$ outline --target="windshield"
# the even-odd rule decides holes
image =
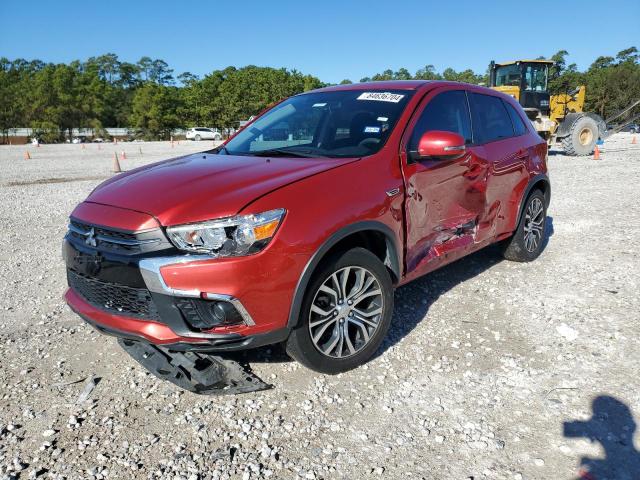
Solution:
[[[299,95],[289,98],[266,113],[228,142],[222,152],[229,154],[256,155],[276,154],[295,156],[356,157],[370,155],[380,150],[385,143],[413,92],[404,90],[378,91],[350,90],[346,91],[320,92]]]
[[[538,64],[527,64],[524,68],[525,90],[532,91],[547,91],[547,73],[548,65],[546,64],[540,63]]]
[[[510,64],[512,65],[501,66],[496,69],[496,86],[520,86],[521,73],[520,66],[516,64]]]

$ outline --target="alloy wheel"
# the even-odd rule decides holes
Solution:
[[[543,205],[541,199],[536,197],[529,204],[526,211],[524,226],[524,243],[525,247],[530,253],[535,251],[541,243],[543,238],[544,224],[545,218]]]
[[[316,292],[310,309],[308,326],[312,342],[318,351],[329,357],[336,358],[350,357],[364,348],[369,342],[378,328],[383,313],[384,305],[382,290],[378,279],[367,269],[357,266],[343,267],[329,276],[321,285]]]

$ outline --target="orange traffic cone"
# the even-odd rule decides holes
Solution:
[[[636,136],[637,135],[633,135],[632,139],[631,144],[635,144],[637,143]]]
[[[600,146],[596,145],[594,150],[594,154],[593,159],[595,160],[599,160],[600,158],[600,152],[599,147]]]
[[[29,151],[25,151],[24,155],[24,159],[26,160],[30,160],[31,158]]]
[[[121,168],[119,161],[118,156],[116,152],[114,152],[113,161],[112,171],[115,173],[118,173],[122,171]]]
[[[121,156],[122,159],[125,160],[126,160],[126,152],[124,151],[122,151]]]

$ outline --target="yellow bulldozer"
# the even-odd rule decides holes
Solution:
[[[585,94],[586,90],[585,86],[578,86],[571,92],[555,95],[550,95],[548,87],[549,68],[555,64],[551,60],[517,60],[499,64],[492,61],[489,67],[489,86],[513,97],[521,104],[538,133],[550,143],[560,141],[567,155],[588,155],[592,153],[599,138],[605,138],[606,124],[600,116],[594,113],[584,112]]]

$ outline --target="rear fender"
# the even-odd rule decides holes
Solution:
[[[515,228],[519,225],[522,214],[523,214],[526,200],[532,191],[537,188],[544,185],[545,199],[545,208],[549,207],[551,195],[551,187],[549,179],[546,174],[538,174],[531,179],[528,184],[520,201],[517,220]]]

